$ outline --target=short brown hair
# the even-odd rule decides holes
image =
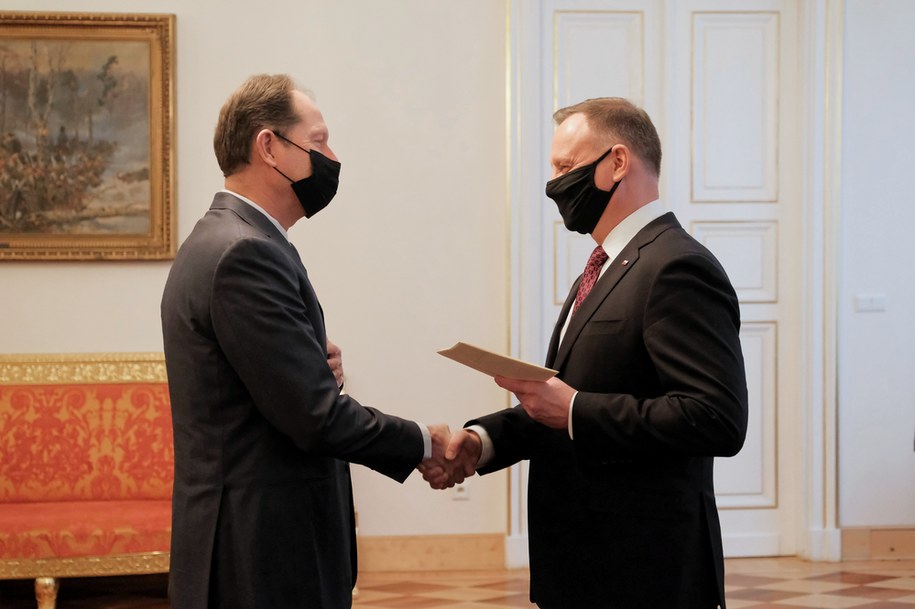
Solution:
[[[260,130],[266,128],[283,130],[301,120],[293,106],[292,93],[296,88],[291,78],[286,74],[274,75],[261,74],[249,77],[239,88],[234,91],[221,108],[214,136],[214,148],[219,166],[225,177],[233,174],[241,167],[249,163],[252,143],[255,136]]]
[[[656,129],[647,113],[624,98],[605,97],[589,99],[556,111],[553,116],[554,121],[558,125],[574,114],[583,113],[592,128],[628,146],[638,157],[647,162],[657,176],[660,176],[661,154],[661,144]]]

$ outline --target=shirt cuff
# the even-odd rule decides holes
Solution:
[[[431,435],[427,426],[417,422],[419,428],[423,439],[423,461],[429,460],[432,456],[432,444]]]
[[[578,393],[577,390],[573,395],[570,401],[569,409],[567,426],[570,439],[574,440],[573,429],[573,420],[572,416],[575,399]]]
[[[471,425],[465,429],[475,432],[480,437],[482,445],[481,455],[474,469],[480,469],[490,462],[494,456],[494,447],[491,439],[487,431],[481,425]]]

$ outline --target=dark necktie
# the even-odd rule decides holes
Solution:
[[[572,316],[576,313],[581,304],[587,296],[600,276],[600,272],[602,267],[609,257],[600,244],[598,245],[592,253],[586,265],[572,311]]]

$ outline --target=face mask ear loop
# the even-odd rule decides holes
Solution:
[[[609,190],[608,203],[611,200],[613,195],[621,183],[622,179],[616,182],[615,182],[610,191]]]
[[[596,173],[597,167],[600,163],[614,149],[616,145],[614,145],[598,158],[593,164],[594,170]],[[615,182],[611,188],[609,192],[608,200],[608,204],[613,195],[620,184],[622,179]]]
[[[615,145],[603,153],[597,160],[596,160],[588,166],[592,174],[592,183],[596,189],[596,175],[597,167],[604,158],[612,151]],[[608,199],[607,198],[608,204],[614,193],[621,181],[621,180],[614,183],[609,192]]]
[[[615,146],[616,145],[612,146],[604,153],[593,163],[595,167],[605,158],[610,154],[615,147]]]
[[[275,130],[271,130],[277,137],[307,153],[311,154],[311,150],[303,148],[303,147],[290,140],[284,136],[278,131],[274,129]]]
[[[271,133],[282,140],[288,142],[294,146],[295,146],[295,142],[289,142],[280,132],[275,129],[271,129],[270,132]],[[290,184],[295,184],[295,180],[290,179],[287,175],[279,170],[281,169],[274,164],[273,169],[279,174],[288,180]]]
[[[291,179],[285,174],[281,171],[275,166],[273,168],[291,183],[294,183],[295,181]]]

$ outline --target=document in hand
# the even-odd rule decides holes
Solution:
[[[528,363],[517,359],[498,354],[464,342],[458,342],[451,348],[438,351],[438,353],[444,356],[490,376],[501,376],[509,378],[534,381],[545,381],[556,375],[558,371]]]

